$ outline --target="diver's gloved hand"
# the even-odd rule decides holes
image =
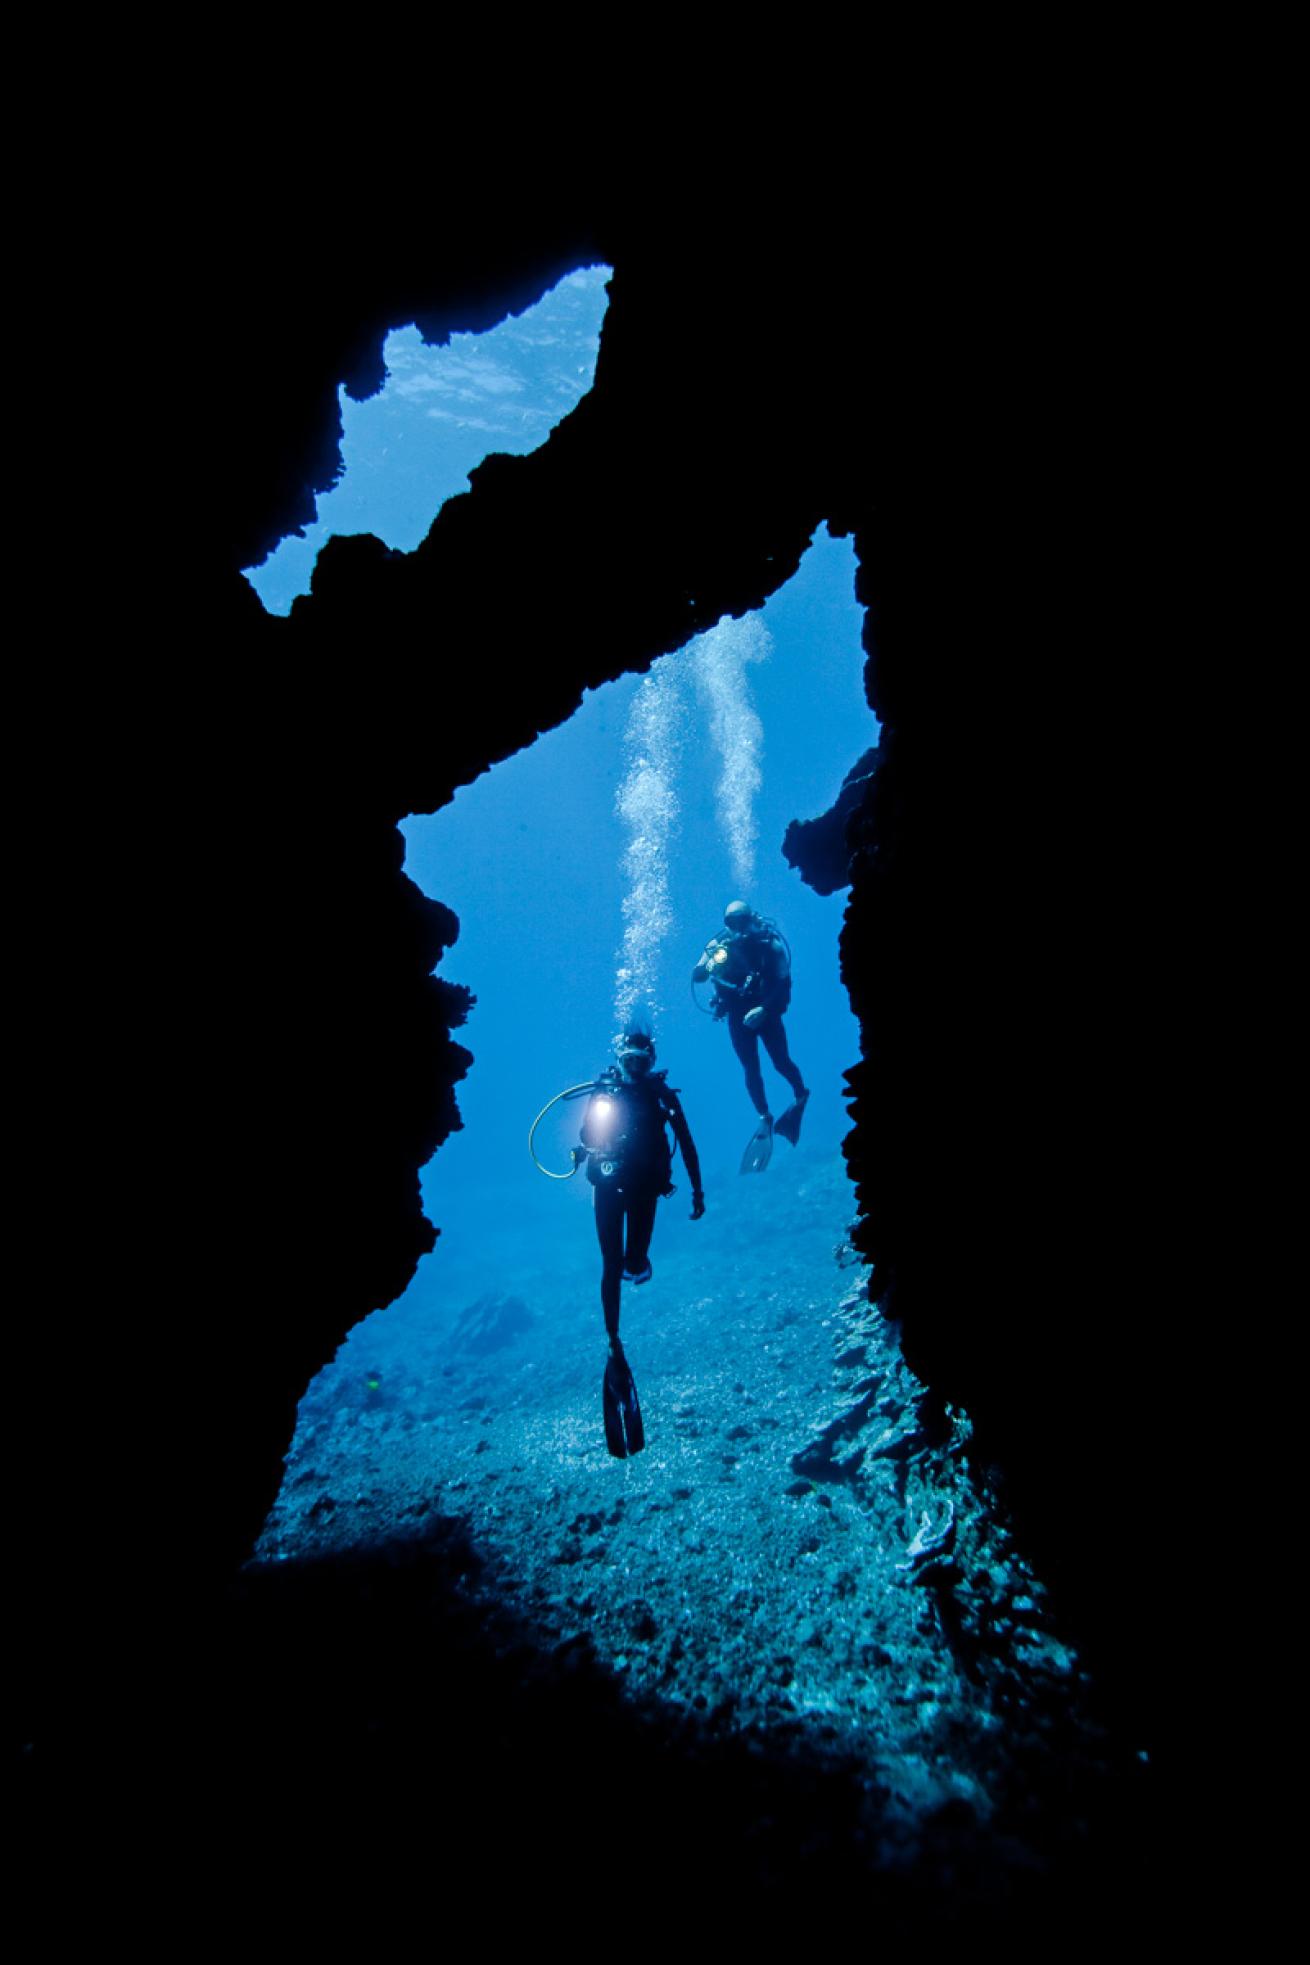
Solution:
[[[690,1219],[694,1221],[702,1218],[705,1212],[705,1201],[703,1192],[695,1191],[692,1197],[693,1204]]]
[[[744,1026],[747,1030],[755,1031],[762,1023],[766,1014],[763,1006],[757,1006],[747,1012],[743,1020]]]

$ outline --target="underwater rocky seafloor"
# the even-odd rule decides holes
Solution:
[[[305,1394],[278,1499],[246,1575],[255,1590],[305,1566],[368,1560],[380,1550],[419,1575],[429,1549],[447,1565],[456,1540],[458,1595],[474,1623],[514,1619],[512,1647],[556,1673],[584,1667],[647,1716],[837,1780],[849,1806],[817,1833],[845,1842],[842,1859],[935,1893],[937,1907],[1004,1901],[1027,1884],[1061,1877],[1126,1777],[1121,1755],[1093,1716],[1087,1672],[1053,1620],[1044,1588],[1016,1545],[999,1505],[967,1462],[968,1418],[936,1407],[902,1361],[895,1329],[868,1300],[864,1271],[845,1236],[853,1208],[844,1168],[835,1155],[780,1147],[768,1175],[711,1186],[706,1220],[686,1232],[657,1222],[652,1284],[624,1290],[623,1335],[641,1390],[648,1449],[625,1463],[608,1456],[601,1427],[598,1265],[589,1210],[576,1209],[576,1243],[555,1273],[507,1270],[485,1294],[437,1309],[408,1301],[361,1324]],[[661,1207],[686,1211],[683,1193]]]

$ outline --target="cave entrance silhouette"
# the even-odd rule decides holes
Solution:
[[[475,1060],[459,1094],[464,1123],[427,1169],[424,1202],[442,1237],[404,1297],[360,1326],[303,1399],[285,1485],[259,1547],[264,1566],[399,1550],[465,1560],[479,1611],[540,1660],[585,1658],[596,1699],[613,1695],[658,1726],[693,1721],[769,1753],[853,1768],[880,1835],[956,1810],[954,1836],[967,1846],[1054,1755],[1084,1752],[1069,1693],[1077,1662],[1052,1630],[1035,1631],[1024,1659],[985,1658],[979,1606],[955,1616],[931,1581],[953,1575],[957,1549],[1041,1620],[1042,1591],[962,1467],[967,1418],[931,1408],[868,1293],[847,1233],[855,1207],[842,1158],[842,1072],[858,1056],[858,1035],[837,967],[844,894],[815,895],[785,866],[779,847],[788,821],[823,810],[878,730],[864,700],[852,546],[821,532],[794,579],[762,610],[772,647],[740,670],[718,728],[682,652],[590,695],[574,718],[482,776],[430,819],[406,820],[407,871],[464,924],[442,971],[474,991],[467,1036]],[[616,1019],[616,977],[637,947],[660,1056],[680,1090],[705,1171],[706,1218],[689,1221],[687,1182],[659,1207],[650,1284],[625,1290],[621,1332],[642,1387],[648,1445],[634,1460],[612,1461],[601,1433],[599,1263],[587,1184],[541,1182],[525,1150],[527,1124],[551,1094],[607,1062]],[[692,967],[746,867],[752,904],[782,923],[794,953],[791,1047],[814,1091],[800,1146],[779,1145],[765,1174],[742,1178],[736,1164],[755,1117],[724,1031],[698,1013],[687,988]],[[1000,1745],[1002,1709],[1018,1696],[1040,1716],[1021,1753]],[[546,1162],[564,1164],[578,1114],[560,1106]],[[751,795],[726,812],[721,780],[732,773]]]

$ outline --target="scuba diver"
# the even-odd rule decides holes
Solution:
[[[692,973],[693,994],[696,984],[711,980],[715,993],[710,1015],[727,1021],[732,1046],[744,1069],[747,1091],[761,1119],[743,1154],[740,1172],[763,1171],[770,1161],[774,1132],[797,1145],[808,1093],[800,1071],[791,1058],[782,1019],[791,1000],[791,961],[789,947],[779,930],[738,899],[725,908],[724,932],[710,941]],[[775,1122],[770,1112],[759,1060],[761,1040],[775,1070],[787,1081],[794,1101]]]
[[[614,1457],[623,1458],[644,1447],[644,1432],[635,1384],[619,1336],[621,1283],[643,1285],[652,1279],[649,1247],[659,1198],[675,1191],[670,1179],[673,1158],[665,1127],[671,1127],[692,1184],[692,1221],[702,1219],[705,1209],[699,1159],[677,1092],[667,1084],[665,1071],[654,1071],[655,1049],[651,1036],[635,1027],[620,1040],[617,1065],[605,1068],[594,1081],[558,1093],[557,1100],[589,1096],[578,1145],[573,1148],[570,1173],[549,1177],[568,1178],[584,1165],[594,1192],[595,1219],[602,1257],[601,1302],[610,1349],[603,1381],[603,1411],[607,1444]]]

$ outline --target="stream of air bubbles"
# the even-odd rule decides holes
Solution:
[[[660,956],[673,922],[669,879],[670,855],[680,820],[679,764],[694,699],[719,758],[715,811],[737,888],[746,893],[754,883],[756,834],[755,799],[762,783],[763,727],[751,699],[748,669],[770,655],[772,636],[757,616],[738,620],[728,617],[677,653],[661,660],[642,680],[634,696],[623,739],[625,771],[616,796],[616,810],[626,835],[621,864],[627,886],[622,905],[624,928],[616,965],[615,1016],[619,1033],[638,1021],[653,1029],[660,1002]]]

